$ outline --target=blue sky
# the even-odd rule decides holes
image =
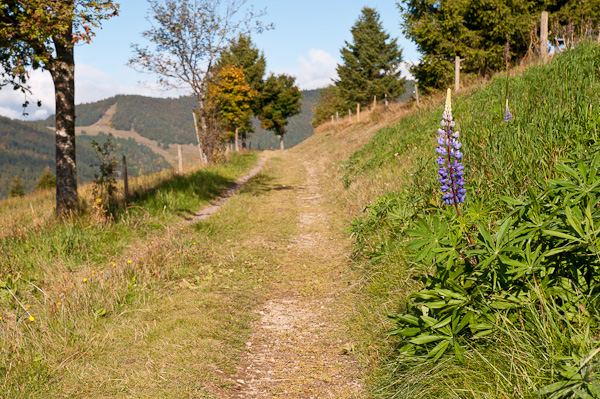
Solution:
[[[350,29],[355,22],[364,6],[374,7],[380,14],[384,28],[392,37],[396,37],[403,52],[405,61],[415,61],[419,59],[414,44],[403,37],[399,24],[400,16],[394,1],[342,0],[248,0],[248,5],[253,5],[255,9],[266,9],[267,15],[262,20],[274,23],[275,29],[253,36],[256,46],[263,51],[267,60],[267,70],[276,73],[287,73],[297,77],[297,82],[302,89],[312,89],[326,86],[335,75],[335,67],[341,60],[339,54],[345,41],[351,41]],[[91,44],[82,45],[75,48],[76,66],[76,103],[94,102],[117,94],[140,94],[158,97],[185,95],[186,91],[165,91],[156,86],[154,76],[137,72],[126,65],[132,54],[130,43],[144,43],[140,33],[149,27],[146,18],[148,14],[147,0],[121,0],[120,15],[104,23]],[[33,99],[42,99],[43,107],[29,106],[29,119],[40,119],[54,113],[54,90],[48,72],[35,71],[30,78],[34,92]],[[22,119],[23,96],[9,88],[5,88],[0,91],[0,115]]]

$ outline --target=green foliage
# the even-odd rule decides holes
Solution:
[[[353,40],[352,44],[347,42],[341,50],[342,63],[337,67],[338,79],[335,83],[339,90],[341,97],[346,103],[354,105],[358,103],[365,106],[373,101],[374,96],[381,99],[387,94],[390,99],[394,100],[404,92],[405,79],[400,76],[400,65],[402,61],[402,51],[398,47],[396,38],[391,40],[389,34],[384,31],[380,21],[380,17],[376,10],[368,7],[364,7],[359,18],[351,29]]]
[[[286,144],[288,148],[300,143],[314,134],[314,129],[311,123],[313,116],[313,105],[317,99],[318,95],[318,90],[302,91],[301,112],[289,119],[286,136]],[[248,140],[249,149],[271,149],[276,148],[279,144],[278,138],[270,132],[262,128],[258,118],[253,118],[252,122],[255,130],[255,132]]]
[[[198,143],[193,125],[192,109],[197,105],[194,97],[181,97],[174,99],[155,98],[133,95],[127,96],[117,96],[117,109],[112,119],[112,123],[115,129],[124,130],[134,130],[146,138],[171,144],[179,144]]]
[[[277,136],[283,136],[286,132],[286,127],[289,122],[289,118],[300,113],[302,93],[295,85],[295,78],[284,74],[276,76],[272,74],[266,81],[261,95],[262,103],[261,119],[262,127],[268,130],[272,130]]]
[[[464,148],[468,197],[460,216],[437,205],[441,203],[434,158],[435,134],[443,109],[420,113],[384,130],[345,164],[348,186],[357,174],[368,175],[393,166],[400,159],[410,157],[413,163],[406,172],[408,182],[396,193],[389,193],[370,206],[367,215],[354,221],[351,230],[357,244],[357,252],[370,258],[375,271],[386,262],[404,263],[416,277],[416,291],[407,298],[406,306],[392,317],[398,327],[390,333],[397,337],[398,348],[393,364],[402,364],[388,376],[398,382],[385,382],[409,397],[454,397],[459,386],[451,382],[445,390],[434,382],[454,376],[474,388],[468,397],[504,397],[497,392],[509,392],[509,397],[530,397],[537,393],[543,397],[597,397],[598,338],[590,332],[598,329],[600,257],[598,251],[600,184],[599,117],[594,105],[600,103],[598,70],[600,50],[597,44],[584,43],[544,66],[530,68],[521,76],[509,79],[509,95],[515,121],[503,123],[505,77],[500,77],[468,97],[460,96],[454,100],[453,112]],[[421,371],[435,377],[432,383],[421,380],[408,388],[409,376]],[[471,364],[465,372],[463,362]]]
[[[21,197],[25,195],[24,185],[22,179],[18,177],[15,177],[12,182],[11,185],[8,190],[8,196],[12,198],[13,197]]]
[[[510,56],[515,60],[520,60],[530,49],[533,40],[538,34],[541,11],[548,11],[550,15],[550,27],[554,26],[554,35],[558,34],[558,25],[575,24],[573,29],[587,37],[587,29],[595,28],[599,22],[600,1],[596,0],[583,2],[566,0],[554,2],[534,0],[503,0],[481,1],[444,0],[436,2],[417,0],[409,0],[397,3],[402,16],[402,26],[404,35],[414,41],[421,55],[421,61],[410,70],[419,83],[419,88],[427,91],[432,88],[445,88],[451,84],[453,77],[455,56],[460,56],[464,61],[461,65],[462,73],[485,75],[504,68],[503,49],[508,39],[510,46]]]
[[[324,122],[328,121],[332,115],[336,115],[337,112],[342,115],[349,109],[349,105],[342,99],[341,93],[339,87],[335,85],[329,85],[319,91],[319,96],[313,110],[314,114],[314,117],[311,123],[315,127]]]
[[[51,172],[50,167],[47,166],[37,182],[36,189],[40,190],[44,190],[54,188],[56,185],[56,176]]]

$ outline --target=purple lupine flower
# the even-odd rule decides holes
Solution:
[[[509,108],[508,103],[508,99],[506,99],[505,113],[504,122],[507,123],[508,123],[513,120],[513,116],[510,111]]]
[[[443,202],[449,205],[463,203],[466,197],[466,193],[464,177],[464,167],[461,162],[464,154],[460,151],[462,144],[458,141],[460,134],[452,130],[455,125],[452,115],[451,104],[451,90],[448,89],[447,96],[443,118],[441,122],[442,129],[437,130],[439,135],[437,139],[438,145],[436,152],[438,155],[436,161],[439,166],[438,174],[439,178],[440,188],[443,194]]]

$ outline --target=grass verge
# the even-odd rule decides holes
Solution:
[[[2,264],[0,292],[1,373],[3,377],[0,391],[4,397],[96,397],[108,392],[132,395],[132,386],[139,390],[141,396],[168,397],[186,392],[210,392],[210,383],[200,378],[196,384],[178,390],[170,386],[153,387],[137,361],[149,361],[136,358],[135,344],[144,339],[148,349],[152,349],[151,326],[173,334],[165,344],[163,334],[156,334],[159,349],[155,353],[162,361],[154,381],[169,379],[159,372],[177,364],[186,355],[171,348],[186,348],[186,338],[199,340],[196,353],[201,359],[198,372],[208,377],[208,365],[220,365],[225,373],[250,316],[245,312],[260,295],[252,293],[257,280],[249,274],[261,276],[264,265],[261,256],[233,257],[226,243],[235,241],[224,216],[220,215],[213,220],[188,227],[181,227],[181,222],[247,171],[256,162],[257,154],[251,153],[234,158],[231,163],[171,180],[138,198],[134,205],[124,210],[111,223],[95,220],[87,214],[60,222],[51,220],[43,225],[23,226],[4,237],[0,245]],[[131,364],[131,374],[123,373],[116,379],[109,378],[116,363],[123,365]],[[232,350],[219,352],[209,343],[219,341],[231,343]],[[193,323],[189,323],[192,312],[201,312],[203,317],[192,317]],[[148,370],[154,370],[150,363],[144,363]],[[169,307],[174,302],[182,306]]]

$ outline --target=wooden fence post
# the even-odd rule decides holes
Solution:
[[[455,56],[455,92],[458,92],[460,87],[460,64],[461,60],[459,56]]]
[[[357,103],[357,122],[361,121],[360,120],[360,103]]]
[[[385,95],[385,110],[387,113],[388,109],[388,104],[389,106],[388,100],[388,96],[386,92]]]
[[[339,123],[339,111],[336,111],[336,123]]]
[[[123,155],[122,162],[123,170],[124,190],[124,203],[127,204],[128,199],[129,195],[128,178],[127,168],[126,159],[125,155]]]
[[[331,119],[331,123],[334,124],[334,117],[332,114]]]
[[[541,15],[540,38],[540,51],[541,61],[544,62],[547,60],[547,53],[548,31],[548,11],[543,11]]]
[[[414,85],[415,91],[416,103],[418,109],[420,106],[419,102],[419,98],[418,85],[417,84]]]
[[[377,98],[375,94],[373,101],[373,109],[371,110],[375,110],[377,103]]]
[[[178,145],[178,164],[179,174],[182,175],[183,173],[183,165],[182,152],[181,145]]]
[[[349,123],[351,123],[351,111],[349,108],[348,113]]]

